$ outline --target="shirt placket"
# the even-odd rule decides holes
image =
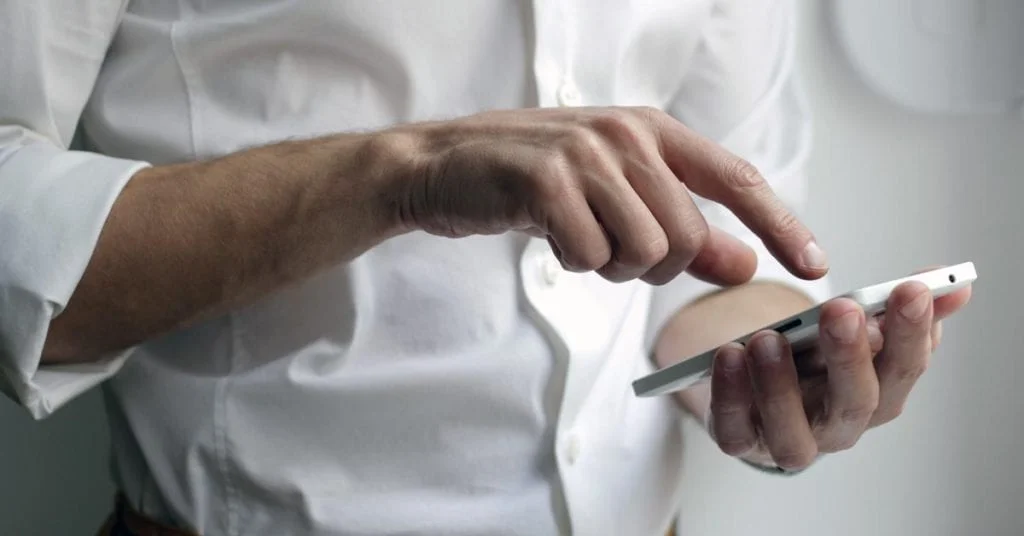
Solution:
[[[525,249],[521,260],[520,271],[525,294],[539,325],[546,333],[553,348],[555,378],[564,378],[555,437],[555,453],[569,520],[587,516],[586,506],[578,500],[580,486],[586,486],[585,475],[578,474],[581,458],[587,455],[588,431],[580,413],[587,395],[597,375],[611,336],[611,319],[586,286],[582,275],[564,271],[547,242],[540,239],[532,239]],[[535,30],[534,70],[537,92],[537,104],[541,107],[573,107],[583,105],[584,99],[574,75],[577,34],[574,2],[533,0]]]
[[[583,275],[564,271],[545,240],[532,239],[526,248],[520,262],[520,270],[524,292],[539,325],[545,332],[554,349],[553,378],[564,378],[555,436],[555,452],[568,512],[570,520],[586,514],[586,506],[573,499],[579,495],[580,486],[586,486],[586,475],[580,473],[580,459],[587,455],[588,440],[596,431],[588,430],[586,419],[581,418],[581,410],[599,371],[607,350],[613,329],[607,312],[586,286]]]
[[[577,32],[575,12],[577,8],[574,2],[564,1],[555,2],[542,0],[534,0],[533,7],[535,30],[534,71],[538,93],[537,102],[540,107],[571,107],[584,105],[583,95],[574,77],[575,57],[577,46]]]

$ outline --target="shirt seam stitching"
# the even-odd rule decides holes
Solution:
[[[196,141],[195,100],[193,96],[191,80],[178,44],[178,36],[180,25],[180,21],[176,21],[171,24],[170,32],[171,52],[182,79],[187,109],[187,119],[189,123],[188,131],[189,133],[189,148],[191,152],[193,161],[198,159],[198,150]]]
[[[233,313],[228,313],[227,318],[230,335],[230,343],[228,351],[229,364],[228,369],[223,377],[217,381],[215,396],[214,430],[218,465],[218,470],[224,483],[226,512],[226,533],[233,536],[240,534],[238,522],[238,511],[237,490],[231,475],[228,459],[227,414],[227,399],[231,376],[235,369],[238,352],[241,347],[237,316]]]

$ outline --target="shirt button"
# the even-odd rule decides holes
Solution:
[[[548,255],[543,261],[541,267],[541,276],[543,283],[547,286],[554,286],[557,282],[562,272],[562,268],[558,260]]]
[[[559,104],[564,107],[574,107],[582,105],[582,98],[578,88],[572,81],[565,81],[558,89],[557,96]]]
[[[567,442],[565,455],[568,463],[571,465],[575,464],[579,458],[581,451],[581,440],[577,435],[572,434]]]

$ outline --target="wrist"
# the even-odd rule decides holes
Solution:
[[[410,192],[423,174],[424,151],[417,135],[397,129],[390,129],[368,134],[334,136],[325,140],[330,148],[324,166],[327,172],[322,175],[331,186],[333,196],[342,210],[354,214],[368,226],[368,232],[374,244],[417,229],[404,214]]]
[[[356,150],[355,161],[363,168],[359,174],[367,177],[374,184],[367,207],[372,213],[383,239],[423,229],[421,216],[413,200],[423,197],[435,158],[434,151],[430,150],[428,129],[421,125],[411,125],[392,128],[367,135]]]

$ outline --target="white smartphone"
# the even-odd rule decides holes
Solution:
[[[935,297],[946,295],[969,285],[977,279],[974,263],[968,262],[870,286],[841,295],[856,302],[864,309],[867,316],[876,316],[885,312],[886,303],[892,291],[901,284],[910,281],[918,281],[929,287]],[[640,397],[651,397],[670,393],[684,389],[710,376],[716,348],[692,357],[633,381],[634,394]],[[765,330],[773,330],[785,336],[795,353],[814,348],[818,341],[819,321],[822,304],[748,334],[734,341],[745,345],[755,333]]]

